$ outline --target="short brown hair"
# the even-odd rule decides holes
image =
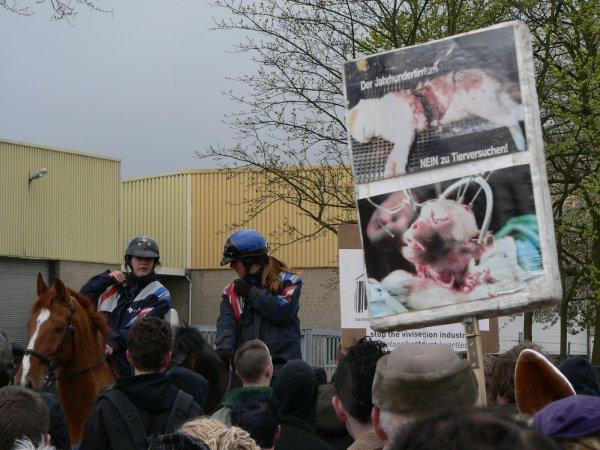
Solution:
[[[136,368],[145,371],[156,371],[160,370],[164,360],[164,356],[172,350],[173,340],[173,333],[169,324],[163,319],[156,317],[145,317],[136,322],[131,329],[128,338],[128,348],[131,357]]]
[[[49,429],[49,415],[48,410],[43,400],[39,394],[26,388],[19,386],[7,386],[0,389],[0,450],[9,450],[13,448],[16,439],[29,438],[34,444],[38,445],[45,434],[47,434]]]
[[[243,381],[258,381],[262,377],[267,366],[271,364],[271,355],[265,343],[258,339],[254,339],[246,342],[239,347],[235,354],[234,363],[236,369]]]
[[[532,349],[540,353],[543,353],[542,347],[532,342],[527,341],[523,341],[497,357],[492,369],[491,384],[490,388],[494,395],[498,395],[507,398],[510,403],[516,403],[515,392],[514,379],[517,359],[521,352],[526,349]]]

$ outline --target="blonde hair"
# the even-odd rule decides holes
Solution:
[[[181,428],[182,432],[205,442],[211,450],[260,450],[260,448],[246,431],[238,427],[229,427],[214,419],[207,417],[203,417],[185,423]]]
[[[600,434],[596,434],[588,436],[573,440],[558,441],[563,445],[564,449],[569,450],[600,450]]]
[[[272,294],[279,294],[283,283],[280,274],[282,271],[296,274],[297,272],[282,261],[268,254],[266,264],[264,267],[262,275],[262,285],[268,289]]]

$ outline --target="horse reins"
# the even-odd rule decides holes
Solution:
[[[59,350],[50,358],[38,352],[34,349],[26,349],[23,351],[24,355],[32,355],[38,359],[47,366],[45,377],[45,385],[49,385],[54,381],[70,377],[74,375],[84,373],[93,370],[106,361],[106,357],[104,354],[101,359],[88,367],[64,374],[60,376],[56,376],[56,368],[71,336],[72,348],[75,355],[75,329],[74,318],[76,310],[71,303],[61,302],[52,299],[51,303],[63,306],[70,311],[68,324],[61,343]]]

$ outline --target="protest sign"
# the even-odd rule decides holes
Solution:
[[[344,72],[348,110],[347,121],[357,199],[371,328],[375,330],[400,330],[460,321],[467,316],[487,317],[518,312],[557,302],[562,294],[558,269],[550,197],[547,182],[529,33],[524,23],[512,22],[437,41],[357,59],[345,65]]]
[[[463,325],[458,323],[424,328],[416,330],[392,331],[376,331],[370,328],[366,291],[366,279],[364,275],[362,250],[353,248],[341,248],[348,243],[347,237],[348,233],[359,232],[342,226],[338,232],[340,239],[339,261],[340,295],[342,340],[344,345],[350,345],[355,340],[363,336],[367,336],[385,342],[390,351],[402,343],[416,343],[439,344],[447,345],[456,351],[466,351],[465,331]],[[490,327],[490,318],[480,321],[479,325],[482,332],[485,352],[499,352],[498,328],[496,319],[491,319],[493,322]]]

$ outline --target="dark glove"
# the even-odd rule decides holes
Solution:
[[[237,294],[242,297],[246,299],[249,299],[249,294],[251,287],[252,289],[252,284],[242,279],[237,279],[233,282],[234,284],[234,288]]]
[[[217,348],[215,351],[218,355],[225,363],[233,365],[233,361],[234,353],[232,349],[222,348]]]

